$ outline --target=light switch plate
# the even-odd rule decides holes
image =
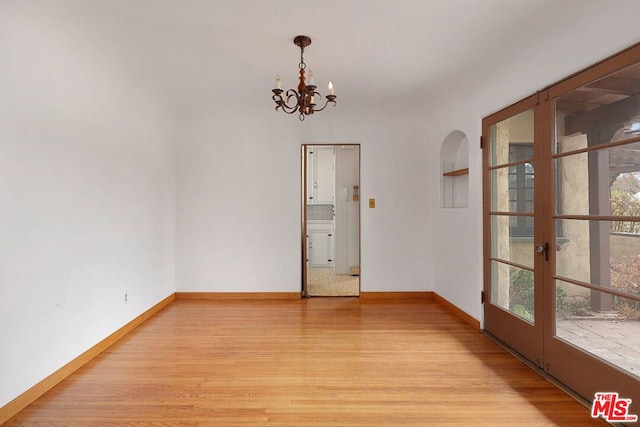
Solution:
[[[369,208],[375,208],[375,199],[369,199]]]

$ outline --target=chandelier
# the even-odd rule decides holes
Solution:
[[[316,108],[316,96],[319,100],[322,96],[317,92],[314,83],[313,71],[309,70],[308,79],[308,84],[306,84],[305,72],[306,66],[303,56],[304,52],[304,48],[311,44],[311,40],[308,36],[301,35],[294,37],[294,44],[300,48],[299,79],[297,90],[293,89],[289,89],[285,92],[282,90],[280,76],[276,76],[275,88],[271,91],[275,94],[271,97],[276,104],[275,111],[280,109],[288,114],[299,112],[299,118],[302,122],[307,115],[324,110],[330,102],[336,105],[334,89],[331,81],[328,82],[328,93],[325,104],[322,108]]]

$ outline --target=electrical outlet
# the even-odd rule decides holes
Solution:
[[[123,303],[126,304],[128,301],[128,293],[124,293]]]

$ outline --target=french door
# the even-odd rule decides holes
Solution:
[[[621,398],[631,399],[630,414],[640,415],[640,45],[625,51],[483,120],[484,242],[485,330],[523,356],[541,371],[563,384],[587,401],[593,401],[596,392],[617,392]],[[639,425],[630,419],[622,421],[629,425]]]
[[[544,136],[541,125],[543,112],[537,94],[484,120],[483,125],[483,141],[487,141],[484,151],[485,185],[484,200],[485,222],[484,226],[485,236],[484,246],[485,260],[485,329],[538,366],[542,366],[543,352],[542,270],[549,253],[544,245],[543,228],[541,223],[544,191],[542,180],[545,174],[541,173],[543,162],[541,158],[542,152],[538,147],[544,144]],[[536,245],[542,245],[543,252],[536,254]]]

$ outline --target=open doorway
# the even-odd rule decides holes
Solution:
[[[307,297],[318,296],[360,296],[360,144],[312,145],[302,144],[302,184],[302,294]]]

